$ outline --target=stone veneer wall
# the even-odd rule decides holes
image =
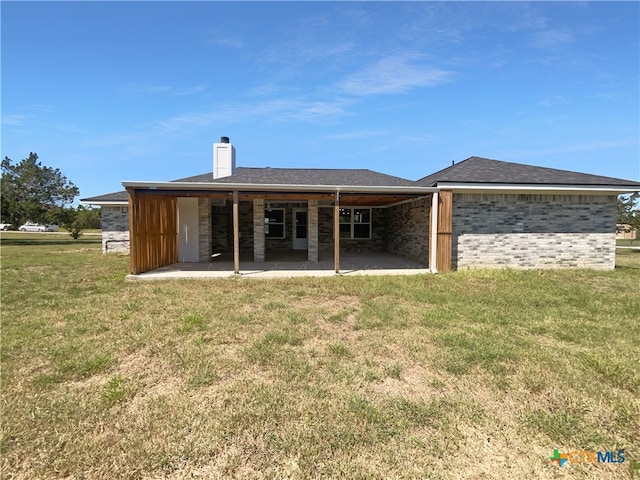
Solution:
[[[387,210],[388,226],[388,232],[387,251],[392,254],[396,255],[400,255],[425,264],[428,264],[429,230],[429,216],[431,204],[431,200],[427,198],[423,198],[415,201],[391,207]]]
[[[121,252],[129,250],[129,229],[128,206],[101,206],[102,247],[103,253]]]
[[[546,268],[579,267],[599,269],[613,269],[615,265],[615,227],[617,212],[616,196],[500,194],[453,194],[453,249],[452,256],[453,268]]]

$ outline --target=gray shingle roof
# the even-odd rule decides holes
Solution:
[[[81,199],[82,202],[91,203],[95,203],[97,204],[101,202],[128,202],[128,192],[124,191],[115,192],[97,196],[85,198]]]
[[[384,174],[366,169],[298,169],[276,168],[256,168],[238,167],[234,175],[214,180],[212,172],[174,180],[172,182],[200,182],[223,183],[272,184],[301,185],[326,185],[363,186],[416,186],[415,182],[402,178]],[[128,195],[126,191],[121,191],[80,200],[86,202],[128,201]]]
[[[478,157],[471,157],[452,166],[422,178],[416,182],[366,169],[298,169],[276,168],[254,168],[238,167],[234,175],[214,180],[212,172],[174,180],[174,182],[208,182],[221,184],[230,183],[302,185],[387,186],[437,186],[438,182],[467,183],[577,185],[596,186],[627,186],[640,188],[640,182],[575,172],[494,160]],[[128,195],[126,191],[120,191],[80,200],[88,203],[113,202],[128,202]]]
[[[575,185],[600,186],[625,186],[640,187],[640,182],[575,172],[550,168],[527,165],[476,157],[471,157],[454,165],[422,178],[415,182],[421,186],[435,186],[441,182],[464,183],[526,184]]]
[[[242,168],[236,168],[236,174],[212,181],[216,183],[239,183],[262,184],[313,185],[380,186],[416,186],[415,182],[405,179],[365,169],[310,169],[266,168]],[[188,181],[199,181],[184,179]]]

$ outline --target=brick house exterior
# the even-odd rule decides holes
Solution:
[[[454,194],[453,209],[453,248],[454,268],[494,268],[498,267],[523,268],[581,267],[599,269],[612,269],[615,265],[615,234],[611,228],[617,216],[616,195],[538,195],[516,194]]]
[[[412,181],[368,170],[320,169],[235,168],[235,150],[231,146],[231,155],[214,161],[214,172],[223,171],[225,175],[217,178],[210,173],[168,182],[142,182],[126,185],[129,190],[85,199],[84,203],[102,205],[103,249],[104,253],[127,250],[129,238],[129,204],[131,191],[137,194],[163,193],[184,198],[178,201],[178,231],[183,217],[192,230],[197,229],[197,245],[176,248],[179,261],[210,262],[213,256],[237,249],[257,261],[267,261],[271,253],[304,249],[310,262],[315,262],[331,254],[338,244],[341,251],[354,253],[383,252],[408,258],[426,264],[431,262],[430,247],[444,235],[449,236],[450,264],[451,269],[484,268],[549,268],[580,267],[611,270],[615,264],[615,231],[618,194],[640,190],[639,182],[473,157],[416,181]],[[439,192],[451,191],[450,228],[434,230],[433,216],[438,217],[436,206]],[[240,196],[235,204],[231,197],[231,191]],[[214,143],[214,152],[226,146]],[[238,223],[234,240],[234,217]],[[336,200],[342,195],[339,208]]]

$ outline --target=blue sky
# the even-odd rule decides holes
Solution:
[[[121,189],[121,180],[168,180],[212,171],[212,144],[224,135],[236,146],[238,166],[329,168],[368,168],[414,180],[473,155],[636,180],[640,179],[640,27],[639,2],[406,2],[1,2],[2,27],[2,155],[17,161],[36,151],[45,165],[60,168],[80,189],[82,198]]]

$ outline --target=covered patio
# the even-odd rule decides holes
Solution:
[[[235,277],[260,279],[273,278],[287,278],[303,276],[313,276],[317,277],[339,275],[344,276],[367,275],[409,275],[424,274],[432,272],[426,265],[400,256],[383,253],[341,253],[340,271],[336,274],[333,258],[321,256],[319,262],[309,262],[302,253],[307,252],[298,252],[288,255],[274,252],[268,255],[271,260],[256,262],[248,255],[241,255],[240,262],[241,268],[237,275],[233,270],[233,256],[226,254],[214,259],[209,263],[176,263],[136,275],[129,275],[127,279],[140,280],[227,278]]]
[[[238,184],[202,182],[123,182],[129,195],[130,278],[146,279],[161,278],[249,277],[350,275],[363,274],[407,274],[445,272],[451,270],[451,192],[432,187]],[[279,225],[270,223],[270,205],[289,206],[289,216],[293,208],[294,216],[282,229],[282,238],[299,236],[301,228],[294,213],[303,207],[305,211],[304,245],[296,250],[295,242],[288,251],[271,251],[268,246],[275,244],[266,235]],[[421,247],[418,254],[403,256],[402,246],[372,251],[374,216],[384,229],[384,236],[394,237],[388,244],[409,244],[407,238],[415,240]],[[216,250],[215,221],[211,205],[223,205],[228,214],[227,242],[226,249]],[[358,241],[355,236],[368,231],[370,235]],[[409,214],[413,217],[409,226],[403,219]],[[405,229],[405,237],[397,238],[397,231]],[[190,258],[185,253],[190,247],[194,252]],[[381,220],[393,215],[393,222]],[[357,215],[363,215],[362,220],[352,219]],[[382,214],[393,209],[396,214]],[[328,237],[331,245],[322,244]],[[416,204],[421,208],[409,211]],[[241,201],[245,212],[241,214]]]

